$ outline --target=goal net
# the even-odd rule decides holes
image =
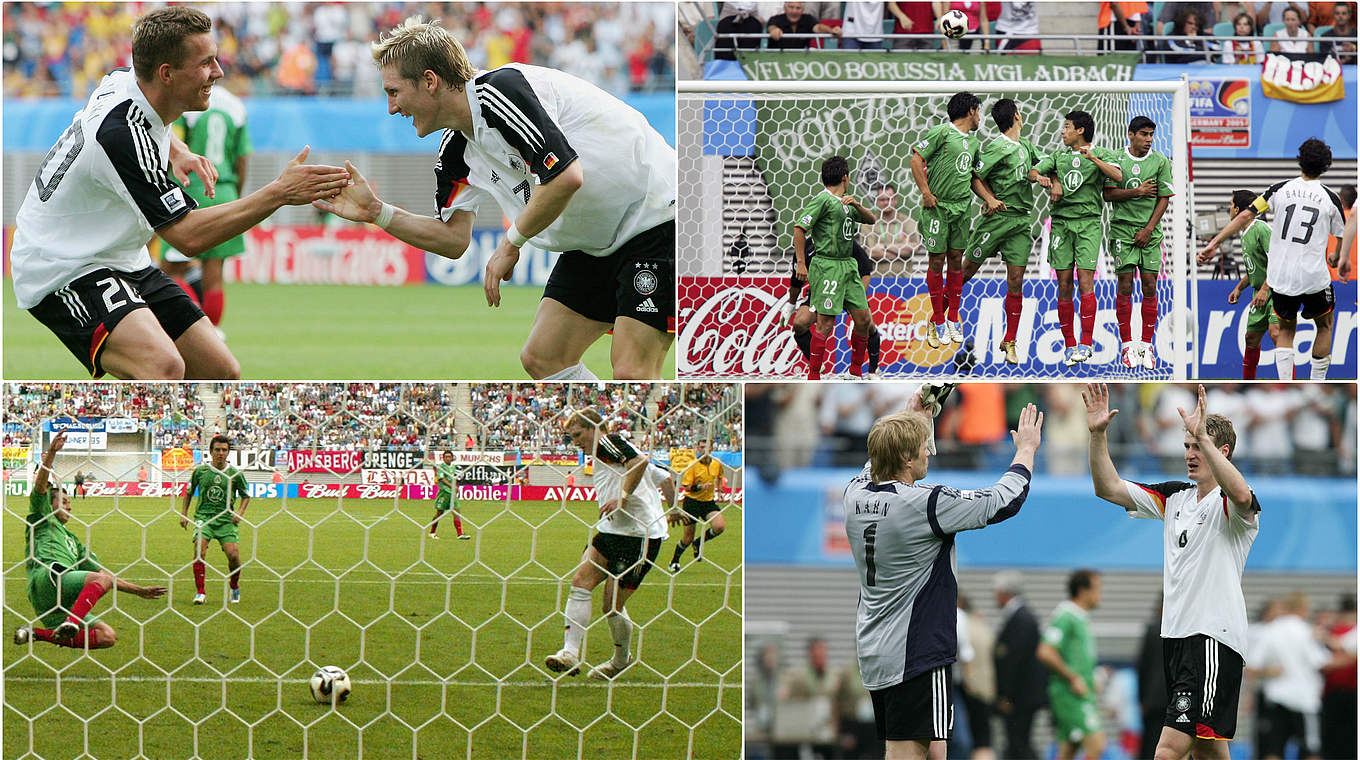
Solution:
[[[25,385],[5,386],[3,610],[6,636],[25,625],[50,631],[70,609],[59,603],[55,622],[30,599],[25,530],[35,472],[55,434],[68,433],[51,474],[73,497],[66,527],[121,581],[169,589],[163,598],[141,598],[131,590],[109,591],[84,620],[116,631],[112,648],[61,647],[39,639],[6,649],[3,668],[4,758],[212,758],[374,757],[564,758],[736,757],[741,741],[742,416],[739,385],[670,383],[590,384],[210,383]],[[700,442],[709,441],[725,476],[714,495],[727,529],[670,565],[681,527],[673,526],[655,558],[602,569],[608,577],[649,570],[628,605],[633,663],[611,680],[593,680],[586,672],[616,653],[611,625],[601,615],[605,582],[595,588],[577,678],[547,670],[544,659],[563,647],[564,604],[601,512],[595,489],[597,465],[564,435],[564,421],[587,408],[678,485]],[[216,540],[206,551],[205,603],[195,604],[194,524],[180,524],[186,484],[219,432],[232,438],[227,464],[244,474],[250,499],[238,526],[239,603],[231,600],[228,561]],[[346,670],[354,690],[343,705],[316,704],[308,688],[311,675],[327,664]],[[457,499],[430,534],[437,490],[434,465],[449,456],[458,474]]]
[[[902,376],[969,374],[998,377],[1099,377],[1141,379],[1184,377],[1189,361],[1185,297],[1191,205],[1187,172],[1188,110],[1183,82],[958,82],[943,88],[938,82],[703,82],[678,83],[679,201],[679,371],[685,376],[802,376],[807,369],[790,332],[779,324],[793,263],[793,221],[798,211],[821,189],[819,170],[822,160],[836,154],[850,159],[853,192],[884,218],[876,225],[863,225],[858,239],[875,261],[868,299],[882,342],[881,373]],[[1045,153],[1059,148],[1064,115],[1076,109],[1092,113],[1096,127],[1095,146],[1124,151],[1130,118],[1142,114],[1158,123],[1153,148],[1173,160],[1175,193],[1163,218],[1163,262],[1157,281],[1156,369],[1127,369],[1119,360],[1115,264],[1103,240],[1094,279],[1098,306],[1092,360],[1072,367],[1063,366],[1063,341],[1056,308],[1057,283],[1047,258],[1050,222],[1048,196],[1037,188],[1030,232],[1032,251],[1023,287],[1024,307],[1017,336],[1018,365],[1007,364],[999,344],[1004,337],[1005,268],[999,257],[991,258],[963,289],[961,321],[968,343],[931,348],[925,338],[931,307],[925,279],[927,258],[916,222],[921,197],[910,171],[912,148],[928,129],[947,121],[946,104],[953,93],[968,89],[983,101],[979,138],[983,145],[999,134],[988,110],[1002,96],[1016,100],[1021,110],[1024,136]],[[847,318],[838,321],[836,370],[845,370],[848,361]],[[1140,289],[1134,278],[1133,340],[1141,338]]]

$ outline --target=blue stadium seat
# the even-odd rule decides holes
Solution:
[[[1280,23],[1274,23],[1268,24],[1260,31],[1261,36],[1268,37],[1273,37],[1277,31],[1284,29],[1284,24]],[[1266,47],[1268,48],[1269,44],[1265,43]]]
[[[1229,37],[1234,35],[1234,27],[1233,22],[1228,22],[1220,22],[1213,24],[1212,33],[1214,37]]]

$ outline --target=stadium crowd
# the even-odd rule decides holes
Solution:
[[[242,446],[282,449],[315,448],[319,449],[370,448],[424,450],[427,445],[448,446],[455,431],[444,420],[450,408],[449,386],[437,384],[353,383],[343,385],[338,393],[335,383],[253,383],[223,386],[221,395],[225,421],[207,421],[210,428],[223,429]],[[428,436],[433,431],[438,444]]]
[[[1040,4],[1033,2],[970,2],[944,0],[905,2],[757,2],[746,0],[721,3],[716,16],[713,58],[733,61],[735,49],[805,50],[810,49],[911,50],[956,49],[972,52],[1042,53]],[[1332,54],[1348,65],[1356,62],[1355,2],[1100,2],[1095,31],[1110,38],[1101,48],[1144,52],[1145,62],[1186,63],[1190,62],[1259,63],[1267,50],[1287,54]],[[954,9],[965,15],[969,35],[999,35],[1001,39],[975,41],[967,36],[955,42],[941,43],[937,26],[938,17]],[[693,42],[696,28],[712,10],[714,3],[681,3],[681,27]],[[1142,39],[1160,35],[1180,38],[1166,40]],[[1233,37],[1257,37],[1262,39],[1234,41]],[[761,37],[735,37],[726,35],[765,35]],[[787,35],[829,35],[817,38]],[[883,36],[890,26],[892,36]]]
[[[78,383],[7,383],[4,395],[4,446],[31,446],[34,427],[42,417],[50,416],[53,409],[69,416],[83,418],[106,417],[128,417],[153,423],[153,446],[170,445],[182,439],[184,430],[199,427],[203,412],[203,402],[184,385],[155,383],[82,384]]]
[[[1233,419],[1239,439],[1234,461],[1245,473],[1347,476],[1356,473],[1356,385],[1355,384],[1216,384],[1209,386],[1208,407]],[[915,384],[836,384],[824,385],[748,385],[747,453],[752,464],[769,477],[784,469],[812,465],[859,467],[864,463],[868,430],[878,416],[902,408]],[[932,465],[944,469],[1003,468],[1011,453],[1009,426],[1024,405],[1033,402],[1045,411],[1044,444],[1036,460],[1037,472],[1062,475],[1085,473],[1088,443],[1085,413],[1077,384],[964,383],[951,397],[936,423],[937,456]],[[1146,383],[1110,385],[1112,403],[1132,423],[1110,429],[1110,453],[1121,470],[1184,475],[1183,452],[1177,408],[1194,407],[1194,385]]]
[[[674,80],[674,7],[668,3],[619,3],[594,5],[583,3],[469,3],[400,2],[386,3],[250,3],[206,3],[201,8],[213,18],[221,63],[232,91],[239,95],[319,95],[341,97],[380,97],[377,69],[371,63],[369,45],[377,31],[392,28],[411,15],[441,20],[464,45],[474,66],[486,70],[512,61],[552,66],[584,78],[615,94],[668,89]],[[160,3],[6,3],[3,10],[4,89],[7,97],[85,97],[110,69],[131,64],[131,25],[138,14]]]

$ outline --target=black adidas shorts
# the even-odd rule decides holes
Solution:
[[[931,670],[896,685],[879,690],[870,690],[878,738],[883,741],[926,740],[947,740],[952,736],[953,720],[953,687],[949,664]]]
[[[686,521],[692,523],[707,520],[708,516],[714,512],[718,512],[719,508],[715,501],[707,501],[695,499],[685,496],[682,502],[682,509],[685,514],[683,517]]]
[[[645,539],[641,537],[598,532],[590,543],[605,559],[605,570],[612,576],[618,577],[620,588],[637,589],[654,563],[664,539],[660,538]],[[646,544],[646,557],[642,556],[644,540]]]
[[[618,317],[630,317],[665,332],[675,332],[675,222],[669,221],[638,234],[609,256],[595,257],[576,250],[562,253],[551,272],[543,295],[592,320],[613,324]]]
[[[172,279],[153,266],[132,272],[124,272],[103,268],[90,272],[49,294],[28,311],[57,336],[85,367],[95,380],[104,375],[100,359],[106,339],[122,319],[137,309],[149,308],[171,340],[177,339],[191,326],[204,316],[204,312]]]
[[[1335,301],[1333,286],[1330,282],[1323,290],[1300,295],[1289,296],[1276,293],[1271,294],[1273,310],[1280,319],[1293,322],[1297,319],[1301,307],[1303,319],[1312,320],[1329,313],[1333,310]]]
[[[1244,667],[1242,657],[1229,647],[1203,634],[1198,634],[1185,638],[1163,638],[1164,672],[1168,686],[1168,706],[1165,714],[1164,725],[1195,737],[1205,739],[1231,740],[1235,734],[1239,696]]]
[[[852,245],[852,254],[856,262],[858,274],[862,277],[872,274],[875,266],[867,251],[856,239]],[[801,295],[798,305],[810,307],[811,289],[804,281],[800,291]]]

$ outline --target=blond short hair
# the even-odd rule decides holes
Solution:
[[[1231,459],[1236,443],[1235,431],[1232,423],[1227,417],[1217,414],[1209,414],[1205,419],[1206,432],[1217,447],[1228,446],[1226,458]]]
[[[903,411],[878,419],[868,434],[868,450],[871,476],[876,483],[892,480],[899,474],[906,461],[915,458],[931,435],[931,424],[924,414],[914,411]]]
[[[402,78],[411,81],[419,81],[426,70],[433,71],[447,86],[460,90],[475,74],[476,70],[472,65],[465,50],[455,37],[440,25],[438,20],[426,22],[421,16],[411,16],[371,45],[372,58],[379,68],[394,65]]]
[[[209,17],[199,10],[185,6],[171,6],[150,11],[137,19],[132,26],[132,57],[134,72],[140,81],[150,81],[161,64],[167,63],[178,69],[184,62],[186,53],[184,43],[185,38],[199,34],[212,33],[212,23]]]

